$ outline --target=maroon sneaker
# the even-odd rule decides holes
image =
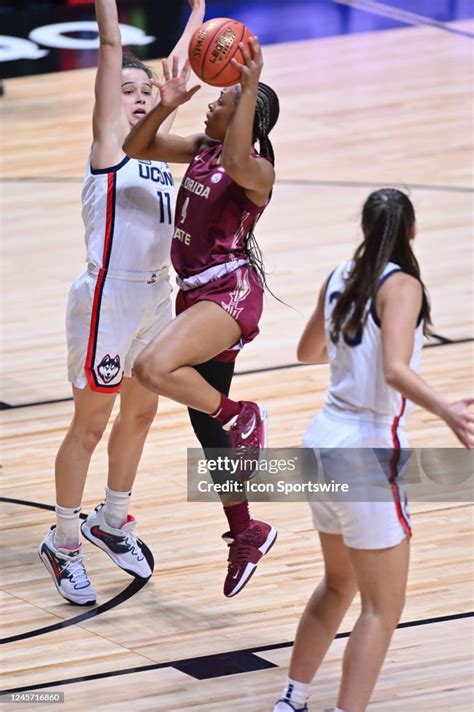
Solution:
[[[229,544],[228,570],[224,585],[224,596],[232,597],[241,591],[253,574],[260,560],[272,547],[277,537],[277,531],[269,524],[256,520],[251,520],[247,529],[235,538],[228,532],[221,537]]]
[[[258,462],[265,457],[267,445],[267,433],[268,415],[265,409],[256,403],[247,401],[241,401],[242,407],[239,415],[234,417],[223,428],[228,431],[232,446],[232,456],[239,459],[241,464],[240,471],[236,473],[236,478],[240,481],[249,480],[258,473]]]

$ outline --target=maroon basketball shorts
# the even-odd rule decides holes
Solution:
[[[215,360],[226,361],[235,360],[241,348],[255,338],[259,332],[258,324],[263,310],[263,288],[258,274],[253,267],[247,264],[225,275],[193,289],[184,290],[180,288],[176,300],[176,316],[200,301],[211,301],[216,303],[233,317],[237,322],[241,330],[241,337],[238,343],[229,349],[214,357]]]

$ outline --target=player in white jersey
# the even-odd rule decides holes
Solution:
[[[56,523],[40,545],[39,553],[59,592],[69,602],[79,605],[95,604],[96,594],[83,565],[79,528],[81,502],[91,456],[107,425],[116,396],[120,391],[120,411],[113,425],[108,444],[109,465],[105,500],[81,525],[84,536],[107,553],[117,565],[133,576],[148,578],[153,570],[153,558],[149,548],[131,532],[137,522],[128,512],[130,496],[147,433],[156,413],[158,397],[138,384],[132,373],[135,358],[146,345],[159,334],[172,318],[168,270],[173,224],[173,179],[166,163],[128,158],[121,149],[128,131],[153,108],[152,71],[137,59],[123,55],[115,0],[96,0],[95,4],[100,38],[99,63],[96,76],[93,118],[93,141],[82,192],[83,216],[86,231],[87,269],[71,286],[67,310],[68,372],[74,396],[74,418],[56,457]],[[191,35],[204,19],[205,0],[189,0],[191,15],[173,54],[185,59]],[[171,115],[161,131],[168,131],[175,117]]]
[[[329,361],[331,377],[324,408],[311,422],[304,439],[304,447],[325,449],[341,463],[344,456],[331,448],[386,448],[396,456],[399,447],[408,447],[403,425],[408,399],[442,418],[466,448],[474,445],[474,419],[468,410],[474,399],[467,399],[452,403],[440,396],[417,374],[423,334],[427,333],[430,322],[429,303],[411,243],[415,236],[415,216],[412,204],[406,194],[394,189],[382,189],[370,194],[364,205],[362,215],[363,240],[352,260],[339,266],[322,285],[316,308],[307,325],[298,346],[298,359],[309,364]],[[349,639],[344,656],[342,676],[335,712],[365,712],[393,633],[403,609],[408,570],[410,527],[408,511],[396,483],[391,481],[388,490],[394,501],[353,502],[349,501],[311,502],[314,524],[319,533],[325,565],[325,577],[311,597],[299,623],[286,684],[281,698],[274,707],[274,712],[306,711],[310,684],[330,645],[357,590],[361,593],[362,610]],[[351,478],[351,458],[346,454],[345,471]],[[370,464],[371,449],[360,453]]]

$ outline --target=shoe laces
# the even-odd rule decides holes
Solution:
[[[139,543],[135,534],[133,534],[131,530],[136,526],[136,521],[134,521],[127,523],[128,531],[124,532],[126,535],[124,539],[124,543],[128,548],[130,553],[140,561],[145,557],[142,551]]]
[[[230,570],[236,566],[247,563],[250,556],[253,550],[258,547],[258,544],[261,537],[261,532],[260,527],[255,526],[248,531],[236,538],[233,542],[228,544],[229,548],[229,555],[228,560],[229,564],[228,569]]]
[[[80,561],[74,561],[69,565],[68,569],[71,573],[71,579],[74,584],[80,586],[83,584],[90,585],[90,582],[87,575],[86,570],[82,561],[82,556]]]
[[[63,554],[61,551],[56,551],[56,556],[65,562],[62,568],[67,570],[70,575],[71,579],[74,584],[90,584],[83,561],[90,558],[83,553],[72,555]]]

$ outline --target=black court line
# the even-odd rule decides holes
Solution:
[[[282,364],[274,366],[265,367],[243,371],[238,371],[234,373],[234,377],[277,371],[310,366],[315,364],[297,363],[292,363],[288,364]],[[9,404],[0,400],[0,411],[60,403],[72,401],[72,397],[71,397],[19,404]],[[432,343],[424,345],[423,349],[436,348],[451,345],[456,345],[466,343],[474,342],[474,337],[469,337],[452,340],[441,335],[432,334],[432,337],[438,340],[437,343]]]
[[[290,364],[285,364],[244,371],[235,372],[233,376],[239,376],[250,375],[267,372],[289,369],[312,366],[316,365],[318,364],[296,363],[292,363]],[[422,349],[438,348],[443,346],[454,345],[465,343],[469,343],[474,341],[474,337],[470,337],[456,340],[451,340],[446,337],[440,336],[433,334],[432,337],[440,340],[436,343],[425,344]]]
[[[95,617],[112,609],[125,602],[141,590],[150,579],[142,579],[134,578],[128,586],[113,598],[98,606],[93,608],[89,608],[83,613],[68,619],[63,620],[57,623],[1,639],[0,644],[5,644],[27,639],[41,635],[81,623]],[[0,497],[0,502],[15,504],[43,509],[55,512],[55,507],[51,505],[4,497]],[[81,519],[86,519],[87,514],[81,513],[80,515]],[[71,608],[79,608],[71,606]]]
[[[71,397],[64,397],[66,398],[46,400],[44,401],[26,403],[22,404],[12,405],[2,401],[0,401],[0,411],[5,410],[15,409],[42,405],[55,404],[59,403],[72,401],[74,399]]]
[[[393,187],[399,186],[404,191],[415,190],[441,192],[468,193],[474,193],[474,188],[463,186],[452,186],[406,183],[402,183],[379,180],[375,181],[357,181],[335,180],[302,179],[284,178],[280,178],[275,181],[275,185],[291,185],[303,187],[341,187],[356,188],[360,187],[369,188],[391,185]],[[24,183],[82,183],[83,177],[36,177],[22,176],[24,177],[11,178],[5,177],[0,179],[0,183],[15,183],[19,182]],[[183,176],[174,175],[176,180],[182,180]]]
[[[471,39],[474,39],[474,34],[451,26],[445,22],[440,21],[428,16],[417,14],[397,7],[373,0],[331,0],[333,3],[345,5],[355,9],[365,11],[371,14],[385,17],[410,25],[430,27]]]
[[[218,654],[162,663],[157,663],[125,669],[73,678],[69,678],[4,690],[0,690],[0,695],[26,692],[64,685],[122,676],[142,672],[167,668],[173,668],[182,672],[195,679],[209,679],[229,675],[240,674],[260,669],[274,668],[279,666],[258,657],[258,653],[267,652],[292,647],[294,641],[290,641]],[[472,618],[474,614],[472,611],[463,613],[405,622],[398,625],[396,629],[401,629],[465,619]],[[335,639],[347,638],[350,636],[350,632],[336,634]]]

